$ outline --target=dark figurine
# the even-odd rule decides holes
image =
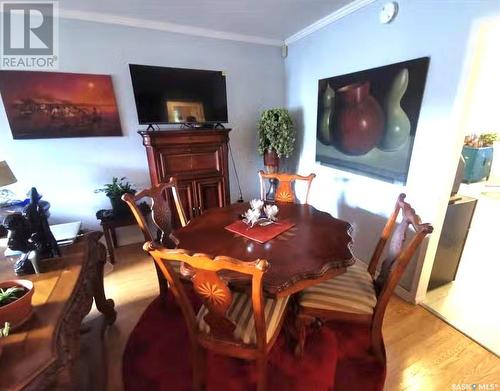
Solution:
[[[0,238],[3,238],[7,236],[8,232],[5,226],[0,224]]]
[[[31,254],[35,249],[33,245],[29,240],[31,236],[31,231],[27,219],[20,213],[14,213],[9,215],[5,219],[4,224],[8,231],[8,240],[7,244],[8,248],[14,251],[19,251],[23,254],[14,265],[14,269],[17,275],[28,274],[33,274],[35,271],[30,259]]]
[[[23,256],[17,261],[14,267],[16,274],[31,274],[38,271],[38,261],[48,258],[60,256],[59,248],[55,239],[49,227],[46,213],[43,208],[39,205],[39,196],[36,188],[32,188],[30,195],[30,202],[24,209],[23,214],[15,213],[6,218],[4,224],[9,231],[8,242],[8,246],[11,250],[23,252]]]
[[[32,233],[30,241],[35,244],[36,250],[39,256],[39,259],[42,259],[60,256],[59,248],[55,239],[49,227],[46,213],[43,208],[39,204],[39,195],[36,188],[31,188],[30,203],[25,208],[23,214],[28,220]]]

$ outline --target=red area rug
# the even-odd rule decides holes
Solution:
[[[268,390],[307,391],[382,390],[385,377],[385,370],[369,352],[369,328],[338,323],[314,332],[308,337],[305,354],[302,358],[296,358],[285,343],[285,339],[281,334],[270,353],[268,373]],[[170,294],[165,304],[158,298],[149,305],[131,334],[126,347],[123,359],[123,378],[125,390],[130,391],[187,391],[191,390],[191,369],[188,334],[182,315]],[[245,391],[255,390],[256,376],[255,363],[218,355],[208,352],[207,357],[207,391]]]

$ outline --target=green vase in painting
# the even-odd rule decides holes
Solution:
[[[318,134],[318,138],[320,142],[326,145],[331,145],[331,133],[333,129],[334,100],[335,93],[328,83],[327,86],[322,96],[322,106],[321,116],[319,120]]]
[[[406,92],[409,80],[409,73],[407,68],[403,68],[396,76],[393,81],[385,100],[385,104],[386,124],[384,136],[378,146],[382,151],[395,151],[402,147],[409,139],[411,129],[411,125],[408,117],[401,106],[401,100]]]

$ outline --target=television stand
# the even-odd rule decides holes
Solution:
[[[172,176],[176,176],[181,201],[188,219],[194,218],[209,208],[222,207],[230,205],[228,155],[229,129],[183,128],[161,131],[140,131],[146,151],[151,182],[153,186],[165,181]],[[172,214],[174,228],[180,228],[180,222],[176,215],[175,207],[171,198],[168,207]],[[189,164],[182,164],[182,162],[189,162]]]
[[[203,123],[205,124],[200,124],[200,128],[201,127],[205,129],[225,129],[224,125],[221,123]]]
[[[149,124],[146,130],[147,131],[151,130],[152,131],[160,130],[160,129],[159,125],[155,124]],[[155,127],[156,125],[156,129]]]
[[[182,123],[180,128],[186,128],[199,129],[197,128],[206,129],[225,129],[224,125],[221,123]]]
[[[180,129],[226,129],[222,123],[180,123],[179,125]],[[161,129],[159,125],[157,124],[148,124],[148,125],[145,131],[160,131]]]

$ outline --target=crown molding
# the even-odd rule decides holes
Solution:
[[[328,25],[370,4],[378,0],[355,0],[350,3],[330,14],[322,18],[287,38],[284,41],[286,45],[290,44],[303,38]]]
[[[280,47],[295,42],[336,21],[378,0],[355,0],[330,14],[320,19],[282,41],[283,40],[250,35],[209,29],[174,23],[137,18],[125,17],[112,14],[73,10],[59,8],[59,18],[118,25],[122,26],[155,30],[202,37],[234,41],[247,43]]]
[[[234,33],[216,30],[201,28],[187,25],[136,18],[124,17],[111,14],[73,10],[70,10],[59,7],[59,18],[111,24],[130,27],[147,29],[177,33],[181,34],[234,41],[255,44],[281,47],[284,44],[282,40],[250,35]]]

